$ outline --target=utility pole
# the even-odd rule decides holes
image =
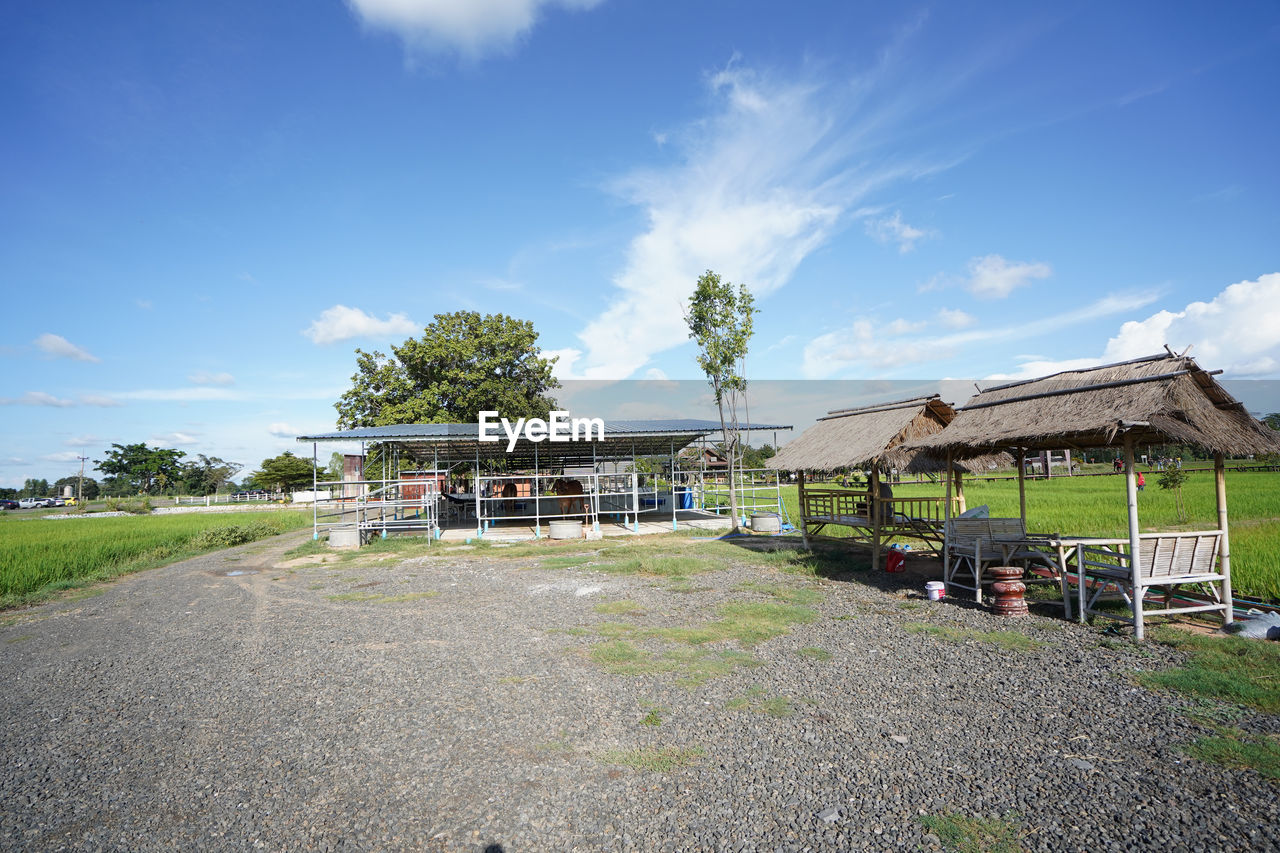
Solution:
[[[90,457],[77,457],[81,462],[80,472],[78,478],[76,500],[78,505],[83,504],[83,497],[82,492],[84,468],[84,463]]]

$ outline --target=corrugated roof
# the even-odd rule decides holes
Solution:
[[[663,455],[680,450],[692,442],[721,431],[720,422],[700,419],[622,420],[604,419],[605,433],[603,440],[595,438],[573,442],[531,442],[521,434],[512,453],[507,452],[508,441],[500,426],[497,430],[499,442],[479,442],[479,423],[410,424],[359,428],[298,436],[298,442],[376,442],[395,443],[412,456],[426,462],[436,456],[455,459],[501,459],[516,465],[525,465],[537,460],[540,465],[577,465],[649,455]],[[790,425],[748,424],[740,427],[743,431],[771,431],[792,429]]]

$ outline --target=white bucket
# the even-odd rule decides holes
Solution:
[[[945,597],[945,584],[940,581],[928,581],[925,586],[927,596],[929,600],[939,600]]]

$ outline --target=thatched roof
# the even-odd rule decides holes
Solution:
[[[1191,358],[1169,353],[1110,365],[1059,373],[1043,378],[1006,384],[984,390],[966,402],[945,431],[911,443],[911,449],[924,450],[936,456],[949,449],[959,458],[1006,448],[1046,449],[1103,447],[1119,443],[1127,431],[1140,444],[1184,443],[1227,454],[1280,453],[1280,438],[1254,418]]]
[[[831,411],[766,462],[769,469],[826,472],[877,466],[882,470],[893,468],[911,472],[940,470],[943,466],[930,457],[917,458],[920,454],[902,449],[905,443],[939,433],[955,416],[955,410],[936,395],[857,408]],[[988,468],[987,460],[974,459],[967,467],[975,470]]]

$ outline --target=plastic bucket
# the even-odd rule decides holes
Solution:
[[[928,581],[925,586],[927,596],[929,600],[939,600],[945,597],[945,584],[940,581]]]

